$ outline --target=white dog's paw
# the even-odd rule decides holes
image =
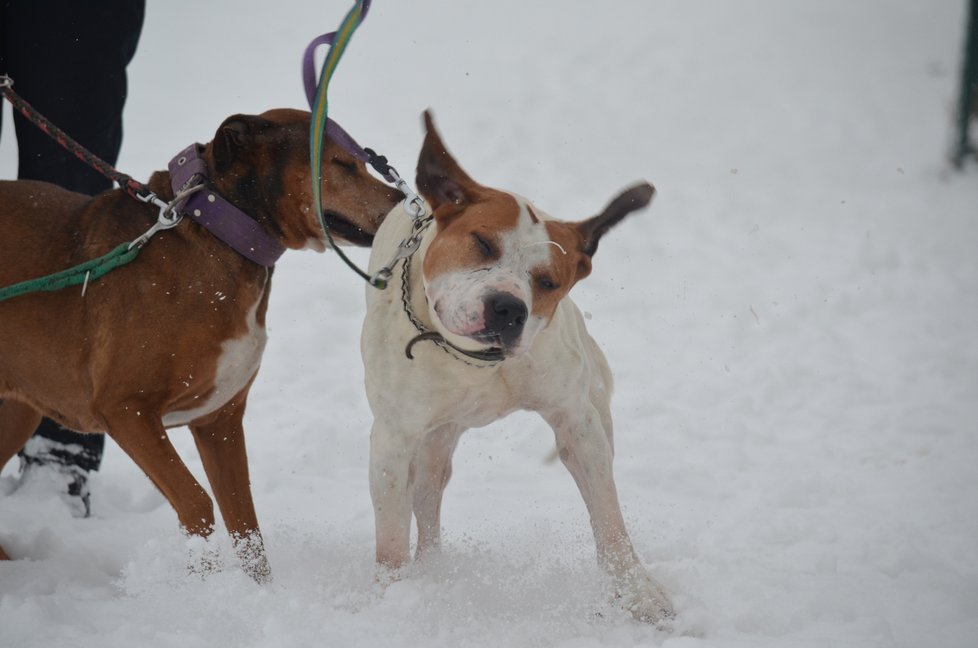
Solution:
[[[644,568],[636,567],[617,579],[615,597],[617,603],[632,614],[636,620],[656,625],[660,629],[668,631],[675,616],[675,611],[669,598],[662,586],[647,573]]]
[[[393,584],[402,580],[406,577],[406,573],[407,566],[393,567],[378,562],[374,566],[374,584],[379,587],[382,592]]]

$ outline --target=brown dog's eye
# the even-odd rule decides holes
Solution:
[[[331,163],[349,173],[355,173],[357,170],[356,164],[354,162],[338,158],[332,158]]]
[[[494,247],[490,242],[483,238],[478,233],[473,233],[472,236],[475,242],[477,249],[482,256],[487,259],[493,259],[497,257],[497,253]]]

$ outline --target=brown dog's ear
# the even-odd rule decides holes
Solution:
[[[247,121],[248,116],[239,114],[227,118],[218,129],[211,144],[214,162],[215,172],[222,173],[227,171],[237,156],[237,152],[243,145],[249,129]]]
[[[480,186],[468,176],[448,152],[435,128],[430,111],[425,110],[424,117],[426,134],[418,162],[416,181],[419,192],[435,210],[442,204],[461,205],[471,201],[475,190]]]
[[[632,212],[646,207],[651,201],[655,193],[655,189],[651,184],[643,182],[624,191],[611,201],[600,214],[575,225],[584,238],[583,251],[587,256],[593,256],[597,248],[600,238],[611,228]]]
[[[238,114],[227,118],[218,129],[211,144],[214,162],[215,172],[220,173],[226,172],[231,166],[250,139],[267,128],[270,122],[258,116]]]

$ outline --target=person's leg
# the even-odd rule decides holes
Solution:
[[[144,0],[101,0],[97,2],[79,2],[75,0],[34,0],[4,3],[0,37],[0,63],[4,72],[14,80],[17,93],[71,137],[110,164],[116,163],[122,139],[122,112],[127,92],[125,69],[135,52],[144,17]],[[96,194],[110,188],[112,182],[84,164],[18,113],[14,119],[18,148],[18,179],[44,180],[81,193]],[[86,472],[99,469],[105,438],[99,434],[77,434],[45,418],[21,455],[26,465],[51,464],[72,467],[68,493],[81,496],[88,512]]]
[[[115,164],[122,139],[122,111],[127,91],[125,69],[135,52],[144,16],[144,0],[101,0],[97,2],[79,2],[75,0],[32,0],[28,2],[6,2],[3,30],[5,62],[8,75],[15,80],[15,89],[24,99],[78,142],[111,164]],[[110,188],[111,182],[80,161],[18,113],[14,119],[18,143],[18,178],[44,180],[81,193],[95,194]]]
[[[65,465],[74,465],[85,471],[97,471],[100,466],[105,443],[105,434],[81,434],[65,428],[48,418],[44,418],[35,432],[35,436],[42,437],[51,443],[38,445],[31,455],[22,454],[28,461],[35,460],[45,463],[55,463]]]
[[[21,459],[22,483],[30,478],[31,473],[38,468],[46,466],[55,469],[60,475],[58,479],[67,493],[76,516],[87,517],[92,513],[88,485],[88,474],[100,467],[105,441],[105,434],[80,434],[65,428],[45,417],[19,454]]]
[[[6,58],[5,52],[6,50],[6,41],[7,21],[6,16],[8,3],[4,1],[0,1],[0,75],[7,75]],[[3,104],[6,101],[0,95],[0,135],[2,135],[3,115]]]

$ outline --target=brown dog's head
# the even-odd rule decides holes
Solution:
[[[528,351],[536,334],[547,326],[559,303],[577,281],[587,276],[601,236],[631,212],[648,206],[656,190],[647,182],[636,185],[614,198],[599,215],[577,223],[553,220],[521,196],[483,186],[472,180],[449,154],[434,126],[430,113],[425,113],[426,135],[418,163],[417,180],[419,191],[433,208],[438,231],[422,262],[425,290],[436,327],[456,344],[500,347],[510,358]]]
[[[204,157],[215,189],[226,199],[251,215],[289,248],[325,250],[326,244],[313,207],[309,161],[310,112],[277,108],[258,115],[234,115],[225,120],[205,150]],[[322,174],[323,211],[332,236],[339,243],[369,246],[381,222],[403,195],[369,174],[364,164],[331,140],[326,140],[323,153]]]

